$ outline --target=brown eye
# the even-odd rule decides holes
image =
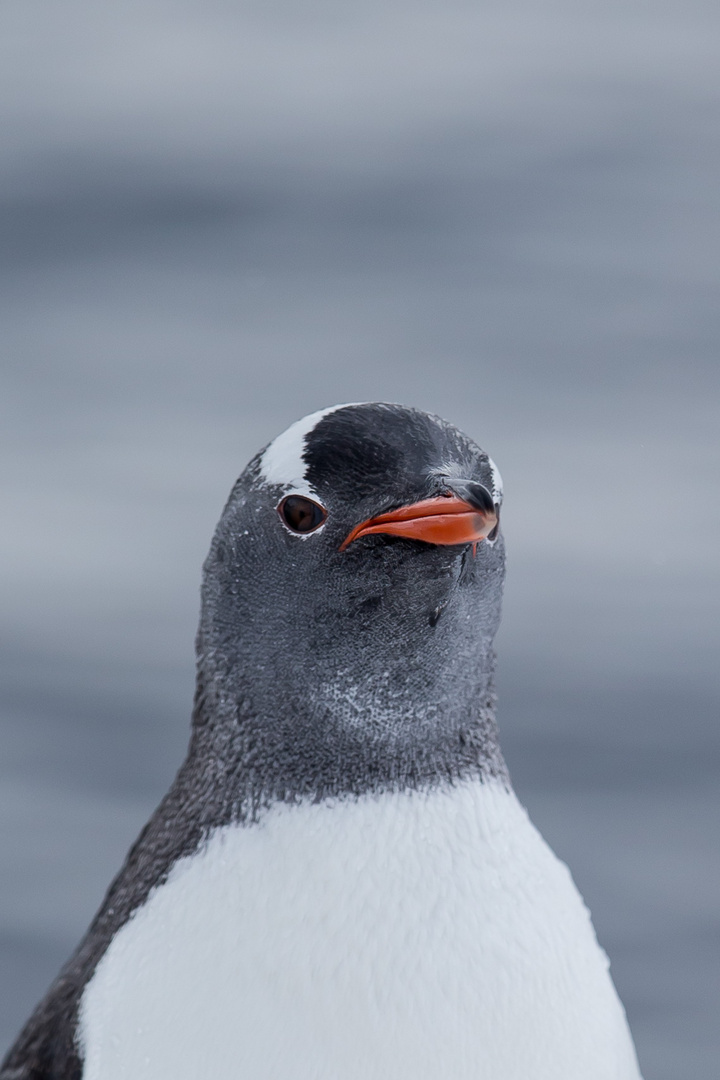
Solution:
[[[305,534],[313,531],[323,524],[327,517],[327,513],[324,508],[317,503],[305,497],[297,495],[289,495],[279,504],[278,510],[285,524],[294,532]]]

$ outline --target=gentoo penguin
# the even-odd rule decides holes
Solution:
[[[489,456],[452,425],[414,409],[377,403],[327,408],[293,425],[252,460],[230,494],[205,563],[197,651],[197,686],[189,754],[164,800],[135,844],[86,935],[0,1068],[1,1080],[638,1080],[640,1075],[627,1023],[587,912],[567,870],[540,838],[513,792],[499,745],[494,713],[493,640],[500,617],[505,551],[498,519],[502,494],[500,475]]]

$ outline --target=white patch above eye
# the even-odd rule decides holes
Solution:
[[[332,406],[315,412],[295,422],[274,440],[263,453],[260,464],[262,478],[269,484],[282,486],[289,493],[316,498],[316,494],[306,479],[307,464],[303,457],[306,446],[307,437],[315,428],[322,418],[341,409],[349,407],[351,403]]]
[[[493,491],[492,492],[493,498],[496,503],[501,503],[503,496],[503,482],[499,470],[493,460],[488,455],[488,462],[491,470]]]

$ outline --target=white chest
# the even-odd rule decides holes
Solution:
[[[219,829],[199,853],[177,863],[166,882],[116,935],[86,989],[81,1006],[79,1041],[85,1056],[84,1080],[458,1080],[637,1080],[639,1075],[624,1017],[586,911],[564,865],[548,849],[513,796],[497,785],[472,783],[429,795],[396,795],[335,804],[276,808],[258,826]]]

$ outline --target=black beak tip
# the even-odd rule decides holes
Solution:
[[[465,500],[475,509],[484,514],[496,513],[496,507],[492,495],[484,485],[474,481],[450,481],[448,485],[456,495]]]

